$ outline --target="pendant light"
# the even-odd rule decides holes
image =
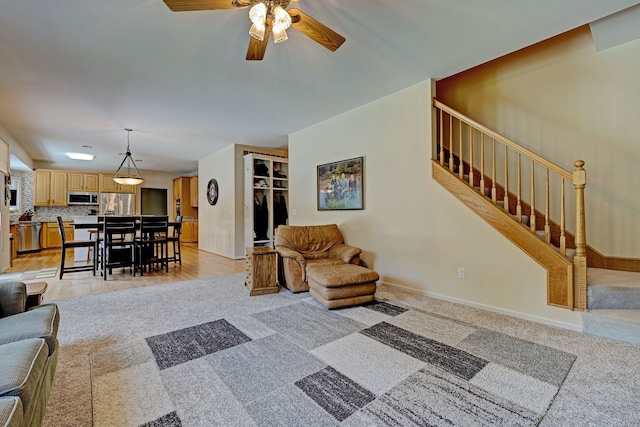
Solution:
[[[125,154],[125,157],[113,177],[113,179],[116,183],[124,185],[139,185],[144,181],[131,155],[129,144],[129,135],[132,130],[133,129],[125,128],[127,132],[127,150]],[[135,173],[132,173],[132,164],[135,171]],[[126,167],[123,167],[126,161],[127,163]]]

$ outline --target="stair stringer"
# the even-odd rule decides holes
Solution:
[[[504,236],[526,253],[547,271],[547,304],[574,310],[574,267],[572,261],[555,250],[544,241],[535,235],[526,227],[516,222],[502,209],[495,205],[464,181],[439,164],[436,160],[432,160],[432,175],[434,180],[438,182],[447,190]]]

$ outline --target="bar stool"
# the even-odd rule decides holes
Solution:
[[[102,238],[99,243],[101,248],[100,259],[101,273],[106,281],[107,275],[112,273],[113,267],[129,267],[135,277],[135,263],[134,250],[135,242],[134,238],[136,229],[135,217],[124,217],[104,216]]]
[[[181,265],[181,249],[180,244],[182,224],[183,216],[176,216],[175,222],[173,226],[172,234],[167,236],[167,241],[172,244],[173,253],[171,257],[168,257],[167,261],[172,261]]]
[[[152,265],[158,264],[168,272],[168,242],[167,238],[168,232],[168,216],[141,216],[139,223],[139,235],[135,238],[136,256],[136,267],[140,269],[141,276],[146,268],[151,268]]]
[[[68,273],[80,271],[93,271],[93,275],[95,276],[96,266],[96,250],[97,240],[67,240],[62,219],[59,215],[57,219],[59,231],[61,236],[62,248],[60,270],[59,278],[62,279],[64,273]],[[65,267],[66,251],[74,248],[86,248],[93,249],[93,261],[91,264],[76,266],[69,266]]]

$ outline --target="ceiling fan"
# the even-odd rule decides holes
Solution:
[[[290,0],[163,0],[173,12],[188,11],[229,9],[251,7],[249,14],[252,24],[249,33],[251,37],[246,57],[247,60],[263,60],[269,37],[272,33],[275,44],[287,40],[286,29],[291,26],[333,52],[338,49],[345,41],[344,37],[297,9],[293,8],[287,11]]]

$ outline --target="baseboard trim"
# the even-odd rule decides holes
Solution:
[[[422,296],[426,296],[437,299],[455,303],[466,306],[482,309],[488,311],[506,315],[547,325],[554,326],[578,332],[582,332],[582,325],[578,325],[554,320],[542,317],[530,315],[489,305],[482,304],[467,300],[447,296],[439,294],[421,290],[383,281],[378,281],[378,286],[388,287],[400,289],[403,291]]]

